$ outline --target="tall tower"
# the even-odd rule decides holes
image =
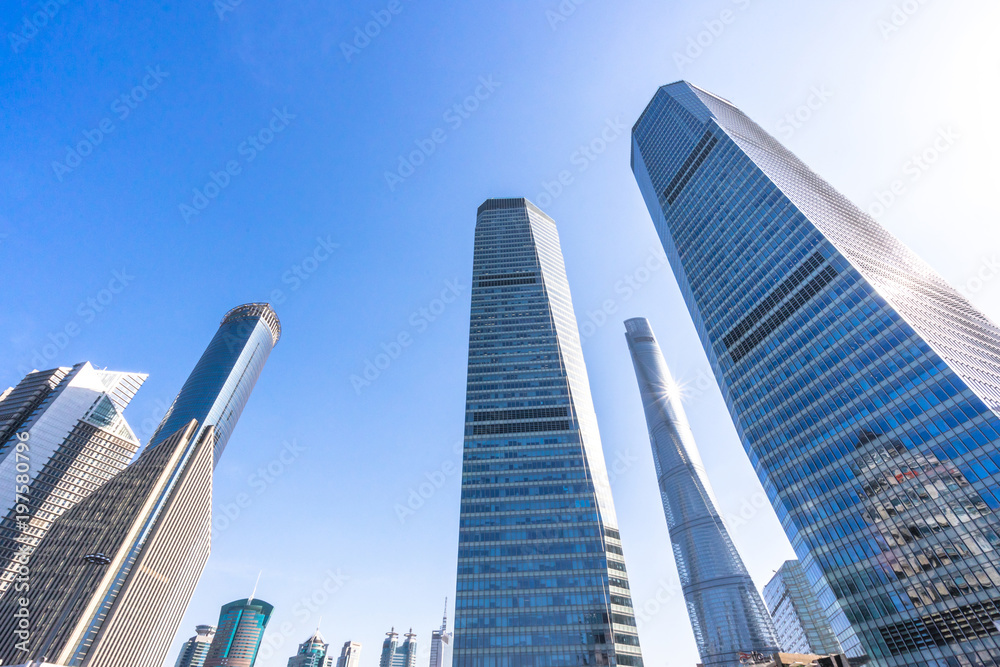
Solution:
[[[705,667],[741,667],[740,654],[754,652],[772,654],[779,650],[770,617],[731,539],[718,508],[682,405],[679,388],[673,379],[648,321],[642,317],[625,321],[627,340],[637,378],[646,418],[656,472],[673,551],[686,604],[702,662]]]
[[[6,595],[0,598],[0,610],[6,610],[0,622],[0,661],[47,658],[77,667],[161,667],[210,552],[212,474],[215,461],[229,437],[281,327],[267,304],[250,304],[230,311],[150,443],[137,460],[57,520],[33,552],[18,554],[14,560],[30,559],[30,651],[13,653],[17,638],[12,634],[21,596]],[[213,423],[203,424],[193,417],[168,434],[166,424],[177,425],[180,414],[198,414],[217,421],[225,433],[217,437]]]
[[[196,628],[196,635],[187,640],[180,651],[175,667],[204,667],[204,662],[215,633],[215,627],[210,625],[198,625]]]
[[[403,643],[398,642],[398,636],[393,627],[390,632],[386,634],[386,638],[383,643],[382,652],[380,658],[380,667],[416,667],[417,647],[416,635],[411,630],[405,634]]]
[[[203,428],[212,425],[216,433],[215,460],[217,464],[268,357],[281,335],[280,322],[270,305],[265,303],[249,303],[234,308],[225,315],[218,330],[196,365],[150,440],[148,447],[154,447],[165,437],[194,418]]]
[[[160,667],[208,557],[211,516],[212,429],[204,430],[199,441],[192,440],[198,425],[193,422],[160,443],[54,522],[47,535],[25,561],[30,571],[26,577],[19,574],[11,593],[0,598],[0,664],[16,664],[37,660],[75,667]],[[19,619],[28,618],[27,636]]]
[[[328,655],[328,645],[325,641],[318,628],[313,635],[304,642],[299,645],[296,655],[289,658],[287,667],[332,667],[333,663],[333,657]]]
[[[633,128],[631,166],[741,440],[822,606],[848,656],[867,652],[877,667],[989,663],[1000,651],[1000,516],[1000,417],[1000,329],[924,262],[729,102],[682,81],[659,89]]]
[[[447,632],[447,600],[446,598],[442,623],[440,629],[432,632],[429,663],[430,667],[444,667],[446,654],[446,648],[449,644],[451,639],[451,633]]]
[[[0,594],[7,589],[20,567],[14,556],[35,548],[57,518],[127,466],[139,447],[139,442],[123,416],[123,412],[148,375],[95,369],[88,361],[74,366],[30,373],[0,400]]]
[[[769,609],[782,650],[791,653],[828,655],[841,653],[842,649],[798,561],[790,560],[783,564],[764,588],[764,599]]]
[[[342,648],[341,653],[336,662],[336,667],[360,667],[360,657],[362,646],[359,642],[347,641]]]
[[[252,597],[231,602],[221,607],[218,628],[205,660],[204,667],[253,667],[256,659],[263,636],[274,607],[268,603]]]
[[[526,199],[489,199],[478,208],[475,237],[455,622],[454,667],[487,667],[491,665],[642,665],[624,560],[604,457],[555,222]]]

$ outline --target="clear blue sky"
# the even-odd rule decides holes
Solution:
[[[250,502],[214,540],[213,553],[174,646],[192,634],[196,623],[215,623],[220,604],[248,595],[258,571],[263,570],[258,594],[277,607],[269,635],[276,644],[284,622],[293,629],[262,667],[281,667],[322,616],[323,633],[337,647],[348,639],[364,642],[363,666],[374,667],[384,631],[414,626],[425,649],[446,595],[454,596],[459,484],[454,446],[462,434],[472,246],[476,207],[489,196],[528,196],[558,222],[578,318],[585,323],[609,299],[617,312],[583,340],[609,467],[624,469],[612,482],[637,608],[659,609],[640,630],[647,665],[691,666],[698,660],[681,597],[668,594],[676,576],[621,320],[637,315],[650,318],[676,376],[690,384],[687,410],[725,514],[737,518],[761,493],[720,397],[701,348],[669,268],[660,269],[631,295],[615,286],[640,268],[658,244],[629,169],[629,129],[658,85],[685,78],[735,102],[847,195],[866,208],[897,179],[904,189],[880,220],[955,283],[965,287],[1000,249],[996,189],[1000,143],[995,120],[1000,51],[993,32],[1000,10],[989,0],[911,3],[917,12],[893,18],[894,1],[721,0],[712,2],[571,0],[560,2],[452,3],[417,0],[279,4],[257,0],[104,2],[54,0],[43,22],[40,2],[8,2],[0,13],[0,258],[6,271],[0,302],[0,386],[16,383],[23,368],[80,362],[151,374],[126,415],[146,438],[228,310],[241,302],[274,299],[284,330],[215,475],[216,516],[245,493]],[[735,522],[735,539],[759,587],[791,552],[770,507]],[[356,392],[350,379],[402,333],[411,341],[371,384]],[[1000,273],[970,294],[994,318],[1000,313]],[[402,523],[396,510],[422,482],[442,484]],[[329,570],[347,579],[313,612],[300,602],[322,588]],[[926,169],[907,163],[950,129],[953,139]],[[344,49],[374,16],[387,24],[362,48]],[[551,202],[538,195],[565,169],[573,179]],[[399,159],[422,146],[432,153],[411,171]],[[270,463],[285,470],[268,483],[255,473]],[[781,119],[811,101],[798,126]],[[283,442],[304,449],[280,463]],[[579,152],[604,134],[604,152]]]

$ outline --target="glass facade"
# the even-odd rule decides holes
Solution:
[[[682,82],[660,88],[632,130],[632,168],[740,437],[828,619],[849,656],[867,652],[878,667],[1000,665],[1000,446],[1000,330],[918,257],[812,171],[729,102]]]
[[[287,667],[332,667],[333,663],[333,657],[327,655],[328,651],[328,646],[318,629],[313,635],[299,646],[296,655],[289,658]]]
[[[626,569],[595,415],[555,222],[525,199],[489,199],[478,210],[475,238],[455,621],[454,667],[566,667],[578,665],[642,665]]]
[[[196,365],[150,440],[148,447],[154,446],[193,419],[203,428],[214,426],[216,435],[215,460],[216,465],[222,453],[269,355],[280,337],[281,329],[277,316],[267,303],[251,303],[234,308],[225,315],[217,332]]]
[[[790,653],[828,655],[841,653],[842,649],[798,561],[792,560],[785,562],[763,589],[764,599],[771,614],[781,649]]]
[[[362,647],[361,643],[351,641],[347,641],[342,648],[341,655],[337,658],[336,667],[360,667],[360,656]]]
[[[218,627],[205,661],[205,667],[253,667],[258,653],[261,641],[273,610],[273,606],[259,599],[249,598],[228,603],[221,608]]]
[[[215,632],[215,627],[208,625],[198,625],[196,628],[196,635],[187,640],[180,651],[174,667],[204,667],[204,663]]]
[[[773,654],[779,649],[770,617],[733,543],[719,511],[681,402],[680,389],[673,380],[649,323],[645,318],[626,320],[626,337],[633,362],[646,417],[660,492],[680,581],[702,663],[706,667],[741,667],[741,653]]]
[[[398,643],[398,634],[392,629],[385,637],[380,658],[379,667],[416,667],[417,651],[417,636],[411,631],[405,634],[403,643]]]

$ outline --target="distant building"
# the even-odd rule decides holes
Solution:
[[[416,667],[417,645],[416,636],[411,630],[404,635],[405,639],[402,643],[397,643],[398,633],[394,633],[394,627],[387,635],[384,641],[380,660],[379,667]]]
[[[253,667],[257,656],[263,635],[273,610],[273,606],[252,596],[247,599],[238,600],[224,605],[221,609],[218,627],[203,667]]]
[[[841,647],[798,560],[786,561],[764,588],[764,599],[772,617],[780,646],[789,653],[826,655],[842,653]]]
[[[452,634],[447,631],[447,598],[445,601],[445,608],[441,628],[432,632],[429,663],[430,667],[444,667],[447,647],[450,643]]]
[[[0,399],[0,594],[15,577],[20,564],[13,559],[20,548],[36,548],[55,520],[128,465],[141,444],[123,417],[123,412],[148,375],[96,369],[88,361],[76,365],[29,373],[16,386],[5,391]],[[15,489],[24,488],[23,475],[28,477],[27,490],[18,494],[28,502],[16,502]]]
[[[337,660],[336,667],[359,667],[360,663],[360,656],[362,647],[361,643],[351,641],[347,641],[342,648],[341,654]]]
[[[333,657],[328,655],[328,646],[318,628],[313,635],[303,643],[299,645],[297,653],[288,660],[287,667],[332,667],[333,663]]]
[[[196,628],[196,635],[187,640],[183,646],[174,667],[203,667],[211,643],[215,633],[215,627],[210,625],[198,625]]]

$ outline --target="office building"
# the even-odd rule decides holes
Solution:
[[[848,657],[867,653],[877,667],[996,665],[1000,650],[1000,516],[1000,330],[932,268],[728,101],[682,81],[659,89],[632,130],[632,168],[742,443],[800,560],[807,578]]]
[[[360,657],[362,645],[359,642],[347,641],[342,648],[341,653],[336,662],[336,667],[360,667]]]
[[[14,559],[20,550],[35,548],[51,527],[53,521],[127,466],[141,445],[123,416],[123,412],[148,375],[95,369],[88,361],[74,366],[29,373],[16,387],[8,389],[0,403],[0,594],[7,589],[20,566]]]
[[[411,631],[405,634],[403,643],[398,643],[398,634],[392,628],[384,641],[380,658],[379,667],[416,667],[417,651],[416,635]]]
[[[621,542],[593,403],[555,221],[524,198],[488,200],[478,208],[474,254],[453,662],[455,667],[491,667],[498,664],[549,667],[598,664],[641,665],[641,655]]]
[[[452,634],[447,631],[447,598],[441,626],[439,629],[432,632],[430,650],[430,658],[429,663],[430,667],[445,667],[447,649],[450,644]]]
[[[210,625],[198,625],[196,628],[196,635],[188,639],[183,645],[174,667],[203,667],[210,645],[215,633],[215,627]]]
[[[288,659],[287,667],[333,667],[333,657],[328,655],[328,645],[323,638],[318,628],[313,635],[304,642],[299,645],[296,655]]]
[[[657,479],[682,590],[701,659],[704,667],[741,667],[740,653],[775,653],[778,645],[768,612],[732,541],[721,515],[681,402],[679,386],[674,382],[649,322],[642,317],[625,321],[627,341],[634,367],[647,423]]]
[[[828,655],[841,653],[841,647],[798,561],[791,560],[785,562],[763,589],[764,599],[772,617],[781,650],[791,653]]]
[[[221,608],[217,631],[209,649],[205,662],[205,667],[254,667],[262,639],[274,607],[266,602],[252,597],[231,602]]]
[[[160,667],[208,557],[211,513],[212,429],[204,430],[200,441],[192,441],[198,425],[193,423],[141,455],[139,459],[55,521],[45,537],[26,560],[31,570],[27,577],[18,576],[10,594],[0,598],[0,663],[6,664],[42,659],[57,664],[84,667]],[[28,608],[29,626],[27,636],[18,621]]]

